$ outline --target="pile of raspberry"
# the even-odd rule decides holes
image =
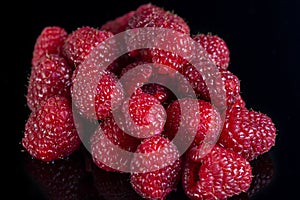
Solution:
[[[237,76],[228,70],[230,63],[230,54],[226,42],[216,35],[200,33],[191,36],[189,26],[182,17],[151,4],[145,4],[126,14],[106,23],[99,28],[83,26],[68,34],[64,28],[55,26],[45,27],[37,39],[34,47],[31,72],[28,83],[27,104],[31,113],[26,123],[22,144],[25,150],[34,158],[47,163],[66,158],[79,149],[83,142],[90,152],[94,163],[98,168],[115,173],[130,173],[130,182],[133,189],[144,199],[164,199],[181,184],[187,197],[191,199],[225,199],[247,191],[250,187],[253,176],[252,167],[250,161],[267,152],[275,145],[276,129],[271,119],[265,114],[247,108],[240,92],[240,82]],[[120,33],[133,29],[147,27],[162,28],[172,30],[189,37],[203,48],[210,61],[217,69],[222,82],[220,87],[224,95],[225,105],[219,105],[217,101],[213,103],[205,78],[191,63],[176,53],[156,48],[139,49],[128,52],[112,62],[100,75],[97,66],[87,65],[86,61],[96,48],[101,58],[105,59],[106,52],[97,47],[102,43]],[[175,91],[161,84],[149,81],[155,79],[173,81]],[[183,93],[190,88],[194,89],[195,97],[174,94]],[[123,158],[116,149],[131,153],[132,157]],[[189,49],[188,43],[178,42],[177,48]],[[185,83],[175,78],[174,73],[182,75],[185,79]],[[190,142],[187,149],[182,150],[179,143]],[[127,74],[132,82],[119,82]],[[98,124],[95,130],[87,126],[88,122],[94,125],[95,120]],[[139,65],[143,65],[143,70],[138,70]],[[191,87],[185,88],[187,82]],[[136,69],[135,73],[128,73]],[[181,137],[176,137],[179,132]],[[130,171],[126,171],[129,165]],[[96,87],[91,86],[96,83]]]

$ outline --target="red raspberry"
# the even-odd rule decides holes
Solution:
[[[202,100],[193,99],[189,98],[183,98],[175,101],[168,106],[167,111],[167,118],[165,126],[164,134],[171,140],[176,136],[174,135],[183,133],[188,134],[191,138],[195,133],[195,138],[192,138],[195,144],[200,145],[204,140],[207,142],[216,141],[218,136],[221,129],[221,119],[220,115],[216,109],[209,103]]]
[[[198,34],[192,37],[192,38],[202,46],[206,51],[208,53],[211,60],[217,66],[224,69],[227,69],[229,64],[230,58],[230,53],[227,45],[224,40],[219,37],[215,35],[207,34],[208,35],[202,34]]]
[[[142,91],[155,97],[162,103],[166,102],[172,95],[172,92],[167,88],[166,87],[159,84],[153,83],[148,83],[150,84],[146,84],[141,87]]]
[[[141,92],[132,95],[130,99],[126,100],[123,105],[122,110],[126,120],[126,128],[130,134],[136,137],[141,138],[148,138],[155,135],[159,135],[163,130],[166,116],[166,112],[164,108],[160,103],[154,96]]]
[[[239,107],[233,107],[226,119],[224,126],[218,142],[222,146],[234,151],[245,158],[250,161],[257,157],[257,156],[266,152],[270,150],[275,144],[276,133],[276,129],[271,119],[265,114],[254,111],[250,111],[245,108]]]
[[[153,137],[146,139],[139,145],[135,155],[131,163],[133,173],[131,173],[131,183],[134,190],[142,197],[148,199],[165,199],[170,192],[175,189],[180,179],[181,163],[179,156],[179,153],[175,145],[172,144],[168,139],[158,136],[153,136]]]
[[[223,87],[225,91],[225,102],[223,102],[223,96],[221,95],[218,96],[218,92],[217,91],[217,96],[215,97],[214,102],[215,106],[221,111],[222,111],[226,108],[231,108],[236,101],[239,97],[240,91],[240,82],[237,76],[234,75],[234,74],[227,70],[221,69],[219,69],[221,77],[223,83]],[[216,88],[220,87],[220,83],[216,83]],[[209,100],[213,99],[210,96]],[[226,103],[226,105],[223,104]]]
[[[162,31],[161,34],[152,39],[155,45],[159,44],[159,48],[153,48],[141,50],[141,57],[144,57],[144,59],[151,59],[152,63],[156,63],[158,65],[155,65],[157,74],[167,74],[173,77],[175,76],[177,71],[179,71],[183,66],[188,64],[188,60],[192,60],[195,53],[195,49],[191,39],[189,35],[180,33],[172,32],[173,34],[166,32]]]
[[[190,31],[189,27],[186,23],[182,18],[175,14],[158,7],[151,4],[147,4],[139,7],[135,12],[135,13],[129,21],[128,28],[129,29],[148,27],[164,28],[173,30],[178,32],[178,38],[174,41],[174,37],[168,38],[168,34],[163,33],[159,36],[154,36],[154,38],[149,38],[145,40],[141,40],[137,39],[133,41],[127,43],[132,46],[137,43],[145,42],[152,42],[161,43],[161,47],[162,46],[166,47],[172,45],[170,48],[172,49],[177,48],[173,51],[169,49],[169,51],[158,49],[152,48],[139,51],[135,51],[130,55],[140,54],[143,59],[150,60],[154,63],[162,64],[167,66],[173,69],[178,70],[186,61],[182,57],[175,53],[179,49],[188,49],[185,51],[181,51],[188,55],[190,55],[186,52],[193,52],[188,48],[192,47],[185,41],[185,35],[189,35]],[[163,74],[167,74],[172,73],[166,69],[169,68],[158,68],[158,72]],[[181,35],[184,34],[184,36]]]
[[[224,103],[226,103],[226,106],[230,108],[234,104],[240,93],[240,82],[237,76],[236,76],[228,70],[220,69],[219,70],[221,78],[215,78],[212,86],[211,87],[212,90],[216,90],[214,98],[214,104],[221,112],[225,107]],[[208,87],[202,76],[200,71],[198,71],[193,65],[188,65],[183,67],[180,71],[191,85],[194,90],[196,95],[203,99],[207,101],[211,101],[211,97],[210,93],[214,91],[209,91]],[[181,83],[180,81],[179,92],[185,93],[189,92],[187,87],[187,83]],[[218,91],[222,88],[225,93],[225,99],[223,99],[223,95]]]
[[[101,31],[97,29],[90,27],[81,27],[71,33],[67,38],[62,48],[63,48],[63,55],[67,58],[70,63],[76,67],[84,61],[85,59],[91,52],[96,46],[100,44],[107,39],[113,36],[112,32]]]
[[[163,67],[160,65],[153,65],[156,66],[156,73],[161,74],[167,74],[172,77],[176,76],[174,74],[182,68],[182,66],[186,65],[187,63],[187,61],[177,54],[173,52],[172,52],[154,48],[150,50],[150,54],[152,58],[152,62],[155,63],[164,65],[164,67]],[[175,47],[178,48],[183,48],[181,47]]]
[[[116,75],[119,78],[122,71],[124,68],[132,63],[136,62],[136,59],[130,56],[129,53],[126,53],[116,59],[107,67],[107,71],[109,71]]]
[[[225,115],[226,116],[230,115],[230,113],[233,109],[231,108],[237,107],[246,108],[246,104],[244,100],[241,95],[238,95],[236,98],[234,103],[229,107],[226,107],[228,108],[224,111],[226,112]]]
[[[134,62],[125,67],[121,72],[120,77],[121,77],[120,81],[122,84],[124,88],[124,91],[128,94],[126,95],[131,96],[136,90],[144,85],[144,83],[148,82],[149,79],[152,74],[152,64],[148,64],[143,62]]]
[[[154,72],[159,75],[170,75],[170,77],[174,77],[177,71],[179,71],[183,66],[188,64],[187,60],[191,60],[193,56],[194,51],[194,47],[191,43],[191,39],[188,35],[180,33],[172,32],[173,34],[169,32],[162,32],[162,33],[153,37],[149,36],[145,38],[139,38],[139,35],[136,35],[136,37],[132,36],[133,38],[129,43],[127,40],[128,46],[149,46],[151,47],[139,50],[132,51],[128,54],[133,57],[138,58],[144,61],[154,63]],[[148,44],[144,45],[140,43],[151,43],[152,45]],[[130,49],[135,49],[138,47],[130,47]]]
[[[114,33],[112,34],[117,34],[121,32],[125,31],[128,25],[129,19],[133,16],[135,12],[133,11],[131,11],[113,20],[111,20],[107,22],[103,25],[102,26],[100,30],[104,31],[108,31]]]
[[[124,120],[119,118],[122,121],[119,121],[117,125],[116,120],[115,122],[114,118],[108,118],[100,124],[101,128],[101,129],[106,136],[113,144],[117,145],[121,148],[127,151],[134,152],[135,152],[137,148],[140,143],[140,140],[136,138],[129,135],[123,131],[124,129],[124,124],[123,126]]]
[[[38,37],[35,44],[33,52],[32,65],[33,66],[37,65],[40,59],[44,56],[48,54],[60,54],[61,52],[61,48],[68,34],[67,33],[63,28],[55,26],[51,27],[45,27],[42,31],[40,35]]]
[[[190,92],[187,84],[190,83],[192,88],[197,96],[198,96],[202,99],[209,100],[210,98],[209,91],[207,86],[200,71],[196,69],[193,65],[185,65],[180,69],[180,73],[184,76],[185,79],[182,84],[182,81],[179,81],[179,92],[185,94],[189,92]]]
[[[255,198],[256,194],[263,190],[264,189],[271,183],[274,173],[273,165],[271,157],[267,154],[262,154],[264,155],[261,155],[256,159],[250,162],[252,169],[253,178],[249,189],[245,192],[241,193],[238,195],[231,197],[230,200],[248,200],[254,198]]]
[[[68,156],[80,147],[81,141],[77,133],[75,125],[73,119],[72,109],[70,100],[64,97],[57,96],[53,96],[48,99],[40,105],[40,106],[36,111],[31,113],[26,123],[25,128],[24,136],[22,140],[22,144],[29,153],[32,156],[43,161],[47,162],[63,158]]]
[[[32,67],[31,73],[28,86],[27,96],[27,103],[29,107],[32,111],[36,110],[39,106],[41,102],[47,99],[52,96],[57,95],[69,97],[70,95],[70,91],[71,79],[73,71],[71,66],[67,62],[64,58],[57,55],[51,54],[52,55],[47,55],[41,58],[37,65]]]
[[[226,96],[226,101],[227,107],[229,107],[233,105],[239,97],[240,91],[240,82],[237,76],[234,75],[234,74],[227,70],[220,69],[220,71],[223,83],[225,88]]]
[[[245,108],[246,106],[246,104],[244,100],[241,95],[238,95],[235,100],[234,105],[233,103],[232,107],[240,107]]]
[[[183,186],[186,194],[189,198],[193,200],[204,199],[226,199],[231,196],[235,195],[248,190],[250,186],[252,179],[252,170],[250,164],[247,160],[240,156],[230,151],[218,146],[214,146],[210,152],[206,156],[202,158],[200,162],[195,162],[187,161],[184,168],[182,180]]]
[[[189,34],[190,32],[190,28],[182,18],[175,14],[165,10],[161,8],[151,4],[144,4],[146,5],[142,5],[138,8],[137,9],[134,14],[130,19],[128,24],[128,28],[130,29],[137,28],[150,27],[165,28],[169,28],[179,32]]]
[[[122,172],[122,170],[126,170],[127,165],[131,162],[121,157],[124,154],[121,154],[119,149],[123,149],[123,150],[131,152],[135,152],[136,148],[140,144],[140,140],[131,136],[124,132],[122,130],[118,125],[113,118],[109,118],[102,122],[99,127],[91,138],[91,151],[92,157],[94,162],[98,167],[107,171],[118,171]],[[105,157],[106,163],[102,161]],[[108,163],[110,166],[106,165]]]
[[[97,119],[101,120],[110,117],[112,113],[111,112],[119,107],[123,101],[124,95],[123,89],[122,85],[118,82],[117,78],[111,73],[107,71],[101,71],[99,67],[95,65],[81,65],[76,68],[73,75],[71,93],[72,99],[76,107],[81,115],[89,119]]]

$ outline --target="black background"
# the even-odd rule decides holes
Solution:
[[[278,130],[276,145],[270,152],[273,159],[275,170],[275,175],[271,184],[254,198],[257,199],[289,199],[297,195],[300,177],[300,167],[298,151],[299,141],[299,107],[300,97],[299,58],[298,53],[300,53],[299,45],[300,5],[299,1],[272,0],[260,1],[197,1],[185,0],[171,1],[164,0],[160,1],[152,1],[155,5],[162,6],[168,10],[172,10],[186,20],[194,34],[200,32],[217,34],[227,42],[231,53],[231,62],[229,70],[238,76],[241,81],[242,95],[246,102],[248,108],[252,108],[267,114],[272,118]],[[23,198],[37,199],[44,198],[37,184],[33,182],[23,168],[23,161],[24,153],[20,153],[22,148],[19,143],[22,137],[25,122],[29,114],[25,99],[27,79],[30,72],[30,66],[33,47],[36,39],[44,27],[54,25],[63,27],[69,32],[81,26],[87,26],[100,27],[106,21],[114,18],[136,8],[140,5],[149,1],[136,0],[124,1],[108,0],[105,4],[101,1],[90,1],[86,0],[77,2],[73,1],[49,1],[25,2],[29,9],[23,9],[22,5],[18,5],[22,13],[18,18],[17,28],[24,26],[18,33],[18,37],[14,38],[18,46],[15,50],[13,65],[8,67],[1,81],[5,91],[14,101],[14,105],[9,107],[9,122],[14,122],[6,134],[12,136],[15,148],[14,155],[14,169],[13,174],[15,175],[12,186],[15,190],[14,195],[19,195]]]

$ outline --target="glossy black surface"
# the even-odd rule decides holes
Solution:
[[[242,93],[248,108],[252,108],[267,114],[272,118],[278,130],[276,145],[266,157],[270,156],[272,160],[272,167],[267,163],[267,167],[257,167],[265,169],[273,169],[264,171],[273,177],[269,183],[261,191],[241,195],[236,199],[292,199],[298,192],[300,176],[299,147],[299,104],[300,100],[299,59],[299,32],[298,27],[300,27],[299,1],[286,1],[282,0],[268,1],[218,1],[214,0],[196,4],[197,1],[185,0],[178,1],[151,1],[157,5],[162,6],[169,10],[173,10],[179,15],[186,19],[193,33],[202,32],[211,32],[220,36],[228,43],[231,53],[231,64],[229,69],[240,78]],[[87,1],[62,3],[62,1],[28,2],[30,9],[26,11],[15,26],[22,24],[28,27],[18,30],[19,36],[14,39],[18,44],[14,54],[13,66],[7,67],[1,83],[9,97],[13,97],[14,101],[4,102],[10,104],[15,103],[8,108],[8,127],[4,133],[13,138],[14,151],[12,156],[13,162],[13,183],[10,187],[14,192],[9,194],[24,199],[139,199],[128,185],[128,177],[124,174],[118,180],[114,174],[106,173],[96,168],[91,161],[88,153],[83,149],[71,156],[68,160],[57,162],[53,165],[46,165],[29,157],[27,153],[21,153],[22,148],[20,144],[26,120],[29,114],[25,99],[27,79],[30,69],[31,55],[36,38],[45,26],[56,25],[64,27],[70,32],[78,27],[86,25],[99,27],[106,21],[114,18],[136,8],[141,4],[150,1],[121,1],[109,0],[106,6],[100,2]],[[179,188],[178,193],[171,194],[169,199],[184,199],[182,192]],[[99,177],[106,181],[97,182]],[[254,185],[252,191],[257,191]]]

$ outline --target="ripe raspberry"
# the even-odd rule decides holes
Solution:
[[[120,77],[121,77],[120,82],[122,83],[125,93],[126,91],[127,96],[131,96],[136,90],[144,85],[144,83],[148,82],[149,79],[152,73],[152,64],[148,64],[143,62],[134,62],[125,67],[121,72]]]
[[[149,36],[145,38],[139,38],[139,35],[136,35],[136,37],[132,36],[133,38],[128,45],[131,46],[145,46],[140,43],[151,43],[151,45],[147,44],[147,46],[152,46],[152,48],[148,48],[134,51],[129,53],[132,56],[148,62],[154,63],[153,67],[156,74],[164,74],[168,75],[172,77],[183,67],[181,66],[187,65],[187,60],[192,59],[194,52],[194,47],[191,43],[192,41],[188,35],[180,33],[174,32],[176,31],[165,32],[161,29],[161,34],[153,36],[153,37]],[[169,33],[172,32],[173,34]],[[133,47],[129,48],[132,49]]]
[[[215,35],[207,34],[208,35],[202,34],[197,34],[192,37],[195,41],[199,43],[207,52],[208,53],[211,60],[217,66],[224,69],[227,69],[229,64],[230,58],[230,53],[227,45],[224,40],[219,37]]]
[[[202,100],[193,99],[189,98],[183,98],[175,101],[168,106],[167,111],[167,117],[164,134],[171,140],[175,137],[176,134],[181,134],[182,132],[194,141],[197,145],[201,144],[204,140],[208,142],[216,141],[218,136],[221,129],[221,119],[220,115],[216,109],[209,103]],[[195,134],[195,138],[191,137]]]
[[[75,125],[73,119],[72,109],[70,100],[64,97],[58,96],[53,96],[48,99],[44,102],[41,105],[36,111],[31,113],[26,123],[25,128],[24,136],[22,140],[22,144],[25,149],[29,152],[29,154],[37,159],[47,162],[63,158],[68,156],[80,147],[81,141],[77,133]]]
[[[257,156],[266,152],[270,150],[275,144],[276,133],[276,129],[271,119],[265,114],[254,111],[250,111],[245,108],[239,107],[233,107],[226,119],[225,124],[219,139],[219,144],[224,147],[234,151],[245,158],[250,161],[257,157]]]
[[[126,100],[123,105],[122,110],[126,120],[126,128],[130,134],[138,138],[148,138],[155,135],[159,135],[163,130],[166,116],[166,112],[164,108],[160,103],[154,96],[141,92],[132,95],[130,99]]]
[[[212,150],[206,156],[201,159],[201,162],[195,162],[187,161],[184,168],[182,180],[183,186],[186,194],[189,198],[193,200],[204,199],[225,199],[234,195],[248,190],[250,186],[252,179],[252,170],[250,165],[248,161],[235,153],[218,146],[214,146]]]
[[[151,4],[147,4],[139,7],[135,12],[135,13],[129,21],[128,28],[129,29],[148,27],[164,28],[172,30],[177,31],[178,39],[163,33],[163,31],[161,35],[157,35],[152,38],[148,38],[146,39],[137,37],[133,37],[135,40],[128,42],[127,40],[127,44],[131,46],[134,45],[142,43],[140,42],[150,43],[148,42],[158,43],[162,46],[166,47],[170,51],[153,48],[136,51],[132,52],[131,55],[139,55],[146,60],[150,60],[154,63],[162,64],[167,66],[173,69],[178,70],[186,61],[179,55],[174,52],[182,51],[180,52],[185,52],[185,55],[190,55],[191,50],[189,48],[192,46],[187,43],[185,36],[189,35],[190,31],[189,27],[186,23],[182,18],[175,14],[158,7]],[[169,68],[162,68],[158,67],[158,72],[164,74],[172,74],[172,72],[167,70]]]
[[[201,74],[193,65],[188,65],[183,67],[180,71],[191,85],[197,95],[202,99],[207,101],[211,101],[211,92],[215,92],[213,104],[221,111],[224,110],[225,106],[224,103],[226,103],[226,106],[230,108],[234,104],[240,93],[240,83],[238,77],[229,71],[223,69],[219,69],[220,78],[216,77],[213,84],[211,89],[216,90],[216,91],[209,91],[208,87]],[[183,93],[188,93],[187,83],[180,85],[179,90]],[[221,89],[222,88],[225,93],[225,100],[223,99],[223,95],[217,91]]]
[[[197,96],[199,96],[201,99],[208,100],[210,99],[209,91],[207,86],[200,71],[199,71],[192,65],[185,65],[180,69],[180,73],[184,76],[186,82],[187,80],[191,85],[191,86]],[[188,87],[187,89],[187,83],[182,83],[182,81],[180,81],[179,86],[179,92],[185,94],[189,92],[190,92]]]
[[[61,52],[61,48],[68,34],[67,33],[63,28],[55,26],[51,27],[45,27],[42,31],[40,35],[38,37],[35,44],[33,52],[32,65],[33,66],[37,65],[40,59],[44,56],[48,54],[60,54]]]
[[[122,130],[118,125],[113,118],[109,118],[102,122],[99,127],[91,138],[91,151],[92,157],[94,162],[98,167],[107,171],[121,171],[127,169],[130,160],[122,159],[122,155],[119,150],[120,149],[131,152],[135,152],[136,148],[140,144],[140,140],[129,135],[122,131]],[[102,162],[105,157],[106,163]],[[111,166],[119,168],[117,170]],[[111,164],[109,166],[106,164]]]
[[[235,101],[232,106],[233,107],[240,107],[245,108],[246,106],[246,104],[244,100],[241,95],[238,95],[235,100]]]
[[[99,67],[94,65],[81,65],[76,68],[73,75],[71,93],[72,99],[76,107],[81,115],[89,119],[97,119],[101,120],[107,118],[111,116],[111,112],[119,107],[123,101],[124,95],[123,89],[122,85],[118,82],[117,78],[111,73],[107,71],[101,71]]]
[[[165,102],[172,96],[172,92],[167,88],[166,87],[159,84],[153,83],[148,83],[150,84],[146,84],[141,87],[142,91],[155,97],[163,104]]]
[[[172,77],[174,77],[177,71],[181,71],[180,70],[183,66],[187,64],[187,61],[179,55],[175,53],[173,52],[175,51],[167,51],[159,49],[153,48],[151,49],[150,50],[150,54],[152,58],[152,62],[155,63],[160,64],[162,65],[153,65],[157,67],[156,68],[155,72],[159,74],[167,74],[171,76]],[[177,45],[180,47],[175,47],[181,49],[180,45]],[[143,52],[147,51],[146,49],[145,51],[141,51]],[[164,67],[160,66],[163,65],[164,65]]]
[[[226,103],[227,107],[231,107],[239,96],[240,92],[240,82],[237,76],[234,75],[234,74],[227,70],[220,69],[220,71],[226,94]]]
[[[147,59],[151,59],[152,63],[156,63],[158,65],[155,65],[157,74],[167,74],[173,77],[175,76],[177,71],[179,71],[183,66],[188,64],[188,60],[192,60],[195,53],[195,50],[193,42],[189,35],[180,33],[173,31],[171,35],[170,32],[161,31],[163,32],[161,34],[152,39],[155,46],[159,46],[161,48],[153,48],[141,50],[141,57],[146,57]]]
[[[268,186],[272,180],[274,173],[273,164],[271,159],[269,155],[267,153],[262,155],[261,155],[256,159],[250,162],[252,169],[253,178],[249,189],[245,192],[241,193],[238,195],[231,197],[230,200],[248,200],[254,198],[254,200],[257,193],[258,193]]]
[[[97,29],[90,27],[81,27],[71,33],[67,38],[62,48],[63,48],[63,54],[73,66],[77,67],[78,65],[82,63],[95,47],[100,44],[107,39],[113,36],[112,32],[101,31]]]
[[[124,68],[132,63],[136,62],[136,59],[130,56],[129,53],[126,53],[119,57],[115,60],[107,67],[107,71],[109,71],[116,75],[119,78],[122,71]]]
[[[135,155],[131,163],[133,173],[131,173],[131,183],[134,190],[142,197],[148,199],[165,199],[170,192],[175,189],[180,179],[181,163],[178,150],[168,139],[158,136],[153,136],[153,137],[143,140],[141,144],[139,145]]]
[[[133,11],[131,11],[113,20],[111,20],[107,22],[103,25],[102,26],[100,30],[102,31],[106,31],[111,32],[114,34],[117,34],[121,32],[125,31],[128,25],[129,19],[133,16],[135,12]]]
[[[71,79],[73,71],[72,69],[64,58],[58,55],[50,54],[52,55],[47,55],[41,58],[37,65],[32,67],[31,73],[28,86],[27,97],[27,104],[29,108],[33,111],[37,109],[41,103],[47,99],[52,96],[57,95],[68,97],[70,96],[70,91]]]
[[[128,28],[130,29],[137,28],[150,27],[165,28],[169,28],[179,32],[188,34],[190,33],[190,29],[189,27],[183,19],[177,15],[151,4],[146,4],[139,7],[138,7],[134,14],[130,19],[128,24]]]
[[[123,122],[124,124],[124,119],[121,120],[123,121],[119,121],[117,125],[116,121],[113,119],[115,118],[108,118],[100,124],[102,130],[106,136],[113,144],[117,145],[121,148],[127,151],[134,152],[135,152],[137,148],[140,143],[140,140],[136,138],[129,135],[123,131],[124,127]],[[118,126],[121,125],[121,128]]]

